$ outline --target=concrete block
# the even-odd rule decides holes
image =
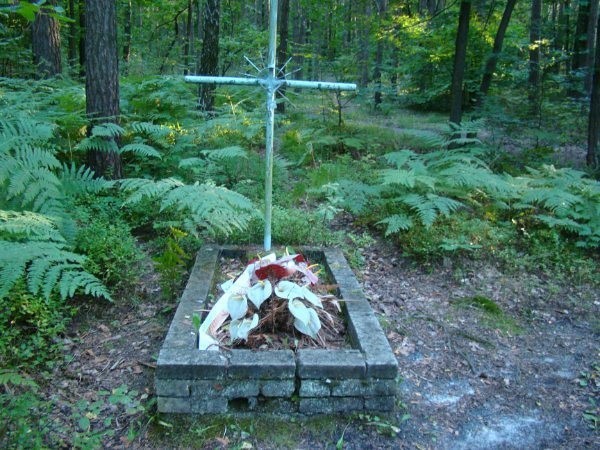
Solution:
[[[190,380],[175,380],[155,379],[155,385],[156,395],[159,397],[190,397]]]
[[[226,357],[221,352],[215,351],[200,351],[193,348],[167,348],[163,347],[159,353],[159,357],[157,362],[156,375],[157,379],[185,379],[189,380],[198,379],[215,379],[224,377],[227,373],[228,362]]]
[[[362,411],[364,407],[364,400],[360,397],[346,397],[330,398],[325,397],[323,398],[300,398],[299,412],[306,414],[321,414],[346,413],[358,411]]]
[[[293,379],[295,376],[296,366],[294,354],[291,350],[259,351],[243,350],[232,350],[229,361],[228,374],[230,378],[245,379]]]
[[[333,396],[374,396],[395,395],[397,387],[396,381],[391,379],[347,379],[343,380],[337,380],[332,383],[331,394]]]
[[[394,396],[380,396],[376,397],[369,397],[365,398],[364,405],[365,410],[372,411],[392,411],[395,409],[396,399]]]
[[[364,377],[366,371],[364,358],[358,350],[302,349],[297,351],[298,371],[298,376],[303,379],[349,378],[359,378]]]
[[[158,411],[164,413],[191,413],[192,411],[190,398],[184,398],[176,397],[178,398],[168,397],[157,397],[157,403]]]
[[[327,379],[323,380],[306,380],[302,379],[301,382],[299,392],[300,397],[327,397],[331,396],[331,380]]]
[[[295,380],[290,379],[288,380],[266,380],[261,382],[261,386],[260,391],[263,396],[268,397],[290,397],[294,394],[295,390]]]
[[[225,413],[228,411],[228,402],[227,398],[223,397],[208,397],[203,399],[199,398],[193,398],[190,403],[191,403],[191,413],[201,414],[214,413],[212,414]]]

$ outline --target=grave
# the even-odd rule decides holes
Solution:
[[[321,264],[338,287],[351,348],[338,350],[325,349],[275,350],[244,350],[238,349],[198,350],[192,320],[194,313],[208,309],[209,293],[213,287],[217,262],[220,256],[241,257],[248,250],[232,247],[206,246],[199,252],[188,282],[158,358],[155,380],[159,411],[169,413],[221,413],[245,411],[273,413],[277,412],[309,414],[361,411],[392,411],[395,405],[397,362],[375,315],[341,252],[335,249],[300,249],[310,260]],[[271,214],[275,93],[282,87],[340,91],[357,89],[355,84],[290,80],[276,77],[275,49],[276,45],[277,0],[270,0],[268,65],[254,78],[188,76],[185,81],[197,83],[262,86],[266,92],[266,148],[264,249],[267,253],[271,247]]]
[[[255,251],[238,247],[210,245],[203,247],[200,251],[158,358],[155,383],[159,411],[169,413],[223,413],[251,411],[255,413],[296,413],[307,414],[373,411],[393,411],[397,386],[397,362],[380,325],[341,251],[336,249],[302,249],[303,254],[322,265],[338,288],[338,295],[342,302],[351,349],[300,349],[295,353],[291,350],[248,350],[242,349],[198,350],[192,323],[193,314],[206,309],[220,256],[242,257],[246,251],[255,255]]]

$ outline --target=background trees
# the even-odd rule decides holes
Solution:
[[[597,31],[598,0],[557,0],[522,2],[514,0],[449,2],[438,0],[298,0],[293,2],[281,1],[279,57],[281,65],[286,54],[293,59],[285,72],[296,78],[322,78],[358,82],[372,107],[384,111],[401,106],[451,113],[452,120],[460,120],[459,109],[470,114],[474,107],[483,108],[477,115],[506,116],[532,124],[539,130],[556,121],[570,102],[579,102],[571,111],[581,120],[588,111]],[[268,1],[175,0],[171,1],[115,0],[121,76],[179,75],[192,72],[235,76],[256,71],[245,63],[244,56],[260,63],[264,58]],[[44,62],[39,74],[53,75],[61,72],[60,60],[68,61],[71,75],[85,75],[85,0],[53,0],[40,10],[34,3],[25,1],[2,9],[0,36],[4,51],[0,56],[0,73],[12,76],[34,77],[34,69],[27,61]],[[203,108],[212,109],[212,87],[202,86],[198,99]],[[51,14],[54,10],[73,20],[60,22]]]

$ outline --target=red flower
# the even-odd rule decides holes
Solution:
[[[303,255],[299,254],[293,258],[294,262],[298,263],[307,263],[307,262]]]
[[[260,268],[255,271],[256,275],[259,280],[264,280],[270,277],[280,279],[290,275],[288,269],[280,265],[276,264],[270,264]]]

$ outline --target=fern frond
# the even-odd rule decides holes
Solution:
[[[26,277],[28,289],[36,295],[41,291],[47,300],[56,288],[63,299],[72,296],[79,288],[95,296],[111,300],[109,292],[96,277],[86,272],[83,267],[85,260],[84,256],[65,250],[62,243],[37,241],[17,242],[0,240],[0,298],[5,296],[10,292],[16,281],[22,277]]]
[[[199,227],[213,231],[218,230],[228,235],[236,228],[241,230],[246,227],[252,215],[253,205],[246,197],[233,191],[207,183],[203,184],[197,184],[179,186],[166,193],[161,202],[161,210],[173,207],[180,211],[189,211]]]
[[[125,130],[117,124],[109,122],[106,123],[95,125],[92,129],[91,135],[99,137],[110,137],[112,138],[120,136],[124,134]]]
[[[76,167],[74,163],[71,163],[71,165],[63,164],[62,169],[59,175],[59,179],[63,192],[68,195],[73,195],[81,193],[98,193],[113,186],[114,182],[106,180],[101,177],[96,179],[94,172],[89,168],[85,166]]]
[[[416,155],[413,151],[405,149],[396,152],[386,153],[383,157],[388,163],[393,165],[397,168],[401,168],[403,166],[412,158]]]
[[[12,235],[11,239],[18,239],[23,236],[33,241],[50,241],[64,244],[65,240],[58,227],[54,221],[48,216],[28,211],[17,212],[0,210],[0,235],[8,234]]]
[[[124,179],[120,181],[120,186],[122,190],[126,192],[133,191],[133,193],[125,200],[125,204],[133,204],[138,202],[147,197],[151,199],[163,196],[169,191],[180,186],[184,186],[184,183],[174,178],[169,178],[157,181],[146,179],[135,179]]]
[[[231,146],[212,150],[204,150],[200,152],[209,159],[215,161],[226,159],[247,159],[248,156],[246,150],[239,146]]]
[[[409,206],[414,210],[425,227],[431,227],[439,214],[447,216],[452,212],[461,207],[462,203],[452,199],[429,193],[425,195],[415,194],[409,194],[398,199],[399,200]]]
[[[137,156],[146,157],[151,157],[159,159],[162,159],[162,155],[153,147],[144,143],[134,142],[135,143],[128,144],[119,149],[119,154],[127,153],[131,153]]]
[[[90,151],[113,152],[118,152],[119,150],[117,145],[114,139],[107,137],[94,135],[85,138],[74,148],[78,151],[86,152]]]
[[[386,236],[397,233],[401,231],[405,231],[410,229],[413,225],[412,219],[408,216],[404,214],[395,214],[380,221],[376,224],[382,224],[386,225],[386,229],[385,234]]]
[[[156,142],[162,140],[172,132],[169,128],[163,125],[159,125],[149,122],[133,122],[128,125],[131,130],[137,133],[142,133],[150,137],[152,141]]]
[[[416,181],[416,174],[412,169],[408,170],[397,168],[399,169],[385,169],[380,171],[381,178],[383,184],[398,184],[405,187],[410,188],[414,188]]]
[[[338,192],[341,198],[340,206],[354,214],[359,214],[365,211],[372,202],[372,198],[381,192],[381,188],[377,186],[373,186],[363,183],[355,181],[342,179],[338,183]]]

